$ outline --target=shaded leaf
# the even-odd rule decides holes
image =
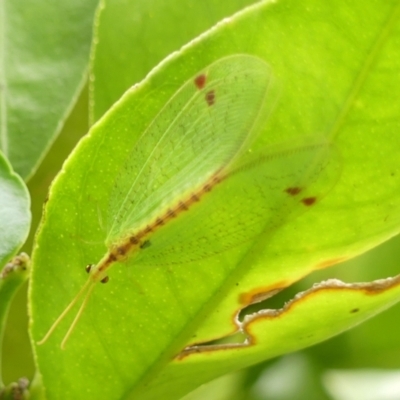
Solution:
[[[9,164],[4,157],[0,153],[0,244],[0,267],[8,261],[14,256],[25,241],[29,231],[31,218],[30,207],[30,198],[26,187],[22,180],[11,168]]]
[[[0,147],[12,164],[14,169],[25,179],[31,176],[59,132],[65,119],[77,97],[85,79],[91,39],[93,18],[97,0],[82,1],[59,1],[55,3],[44,1],[32,1],[10,0],[2,3],[1,36],[1,94],[2,98],[1,113]]]

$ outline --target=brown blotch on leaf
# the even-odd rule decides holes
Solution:
[[[285,190],[285,192],[292,196],[296,196],[298,194],[302,191],[302,188],[298,187],[290,187]]]
[[[107,276],[103,278],[103,280],[102,278],[100,282],[104,284],[108,282],[109,281],[109,277]]]
[[[315,197],[307,197],[309,198],[304,198],[301,200],[304,205],[307,206],[311,206],[315,204],[317,200],[317,198]]]

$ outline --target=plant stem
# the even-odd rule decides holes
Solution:
[[[11,262],[7,263],[0,273],[0,344],[2,347],[4,333],[9,309],[13,298],[16,293],[29,276],[30,262],[28,255],[24,253],[22,253],[15,257]],[[0,392],[4,387],[2,377],[1,359],[0,361]]]

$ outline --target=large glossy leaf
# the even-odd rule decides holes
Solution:
[[[88,62],[94,12],[98,0],[80,1],[59,1],[55,2],[39,1],[6,0],[1,3],[0,41],[1,55],[0,69],[1,73],[1,116],[0,147],[18,173],[24,178],[31,176],[61,128],[65,119],[77,97],[85,79]]]
[[[311,272],[357,254],[398,233],[400,218],[398,147],[400,140],[396,122],[400,111],[393,88],[398,86],[399,5],[395,2],[372,1],[346,5],[338,1],[330,2],[285,0],[278,3],[262,3],[226,21],[161,64],[142,84],[127,93],[94,127],[65,165],[63,172],[53,186],[34,256],[35,269],[31,286],[33,338],[38,341],[85,281],[84,265],[97,262],[106,254],[107,220],[111,192],[137,140],[179,88],[214,62],[233,54],[253,54],[267,63],[281,89],[281,93],[267,123],[252,146],[253,154],[291,142],[294,150],[309,137],[323,137],[334,146],[325,171],[337,171],[340,163],[340,176],[320,186],[319,174],[310,187],[318,200],[300,214],[275,192],[271,193],[278,201],[279,224],[234,248],[211,257],[190,261],[186,250],[182,248],[182,263],[143,267],[129,259],[113,268],[109,285],[95,288],[91,299],[65,350],[61,352],[59,345],[72,317],[62,322],[49,341],[35,350],[49,398],[77,398],[83,393],[92,398],[177,398],[204,382],[229,371],[316,343],[349,328],[393,304],[398,298],[398,280],[351,287],[336,283],[323,285],[294,302],[281,313],[266,312],[248,317],[243,326],[236,321],[236,315],[244,306],[273,294]],[[242,326],[251,341],[226,348],[200,348],[195,346],[236,332]],[[179,230],[166,227],[163,232],[172,232],[170,240],[179,242]],[[222,196],[214,206],[225,206]],[[295,160],[288,157],[286,168]],[[289,210],[286,219],[279,213]],[[287,194],[297,194],[293,187]]]

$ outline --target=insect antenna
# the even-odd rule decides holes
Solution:
[[[61,349],[64,349],[66,343],[74,329],[82,314],[90,298],[90,296],[94,287],[94,283],[92,280],[91,285],[90,285],[82,303],[73,321],[70,326],[61,343]]]
[[[91,292],[94,284],[93,280],[89,277],[87,281],[72,300],[67,306],[64,310],[54,322],[43,338],[36,344],[41,345],[45,343],[63,319],[79,300],[86,291],[88,292],[85,297],[81,307],[78,312],[66,335],[63,340],[62,344],[65,344],[66,338],[68,338],[72,331],[71,326],[72,328],[76,325],[78,318],[81,314],[83,310],[82,306],[87,304],[88,299]]]

